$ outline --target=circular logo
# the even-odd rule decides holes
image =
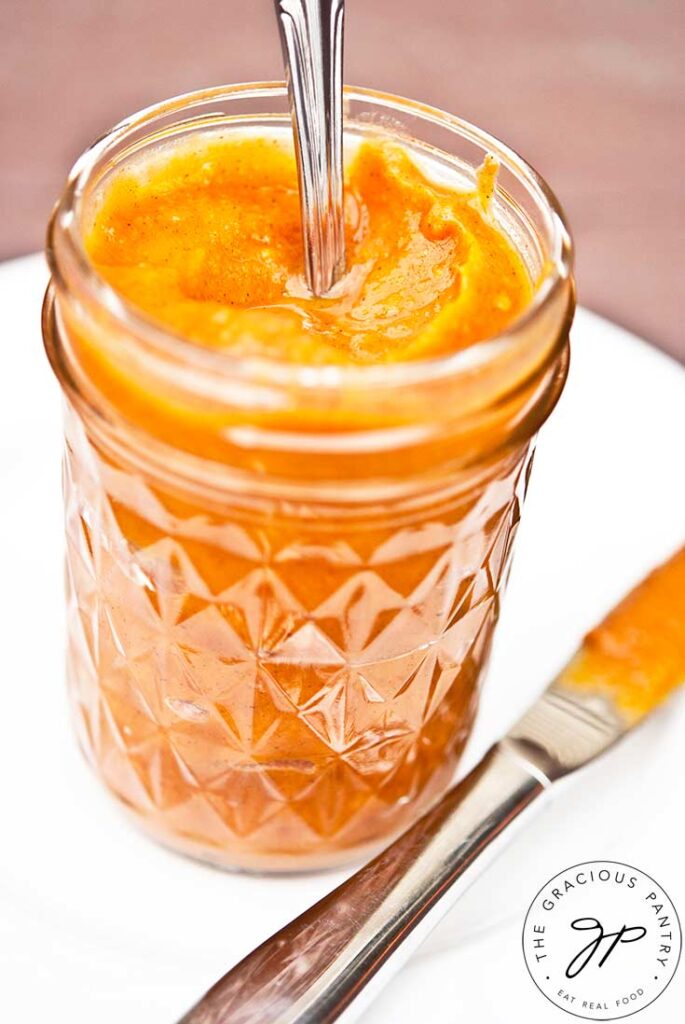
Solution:
[[[528,970],[539,991],[555,1005],[573,1015],[590,1020],[616,1020],[636,1013],[654,1001],[669,984],[676,970],[681,952],[682,934],[676,910],[664,889],[647,874],[631,866],[613,861],[591,861],[567,868],[548,881],[535,897],[527,913],[523,930],[523,951]]]

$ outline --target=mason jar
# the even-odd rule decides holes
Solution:
[[[503,334],[439,358],[374,365],[302,365],[203,348],[171,332],[127,303],[97,273],[83,246],[102,188],[122,166],[183,137],[250,130],[256,134],[290,133],[287,97],[282,85],[252,84],[198,91],[135,114],[102,138],[79,159],[52,216],[47,242],[51,276],[42,319],[47,353],[65,396],[65,485],[69,692],[79,744],[106,787],[148,833],[170,847],[228,868],[288,871],[328,867],[365,856],[405,828],[449,785],[472,727],[530,468],[534,436],[560,396],[568,365],[568,334],[574,307],[570,238],[559,206],[540,176],[502,143],[452,115],[400,98],[362,89],[346,90],[345,144],[379,134],[399,142],[420,165],[457,188],[474,189],[475,169],[489,152],[501,165],[490,214],[522,255],[536,288],[529,309]]]

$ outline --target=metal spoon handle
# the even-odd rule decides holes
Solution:
[[[498,852],[504,830],[548,788],[548,778],[500,743],[424,817],[356,874],[261,945],[224,976],[182,1020],[180,1024],[325,1024],[355,1021],[380,988],[394,974],[489,860],[481,854]]]
[[[310,289],[316,296],[325,295],[345,271],[342,145],[342,77],[344,0],[274,0],[283,50],[293,123],[298,171],[306,277]]]

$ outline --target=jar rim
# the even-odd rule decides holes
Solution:
[[[47,230],[47,256],[51,274],[58,287],[69,287],[67,280],[77,280],[85,300],[102,309],[118,328],[133,334],[151,355],[174,360],[212,378],[215,386],[222,380],[255,382],[307,391],[390,390],[456,378],[485,368],[522,341],[531,323],[555,302],[573,274],[573,246],[570,231],[560,203],[541,175],[513,149],[468,121],[433,106],[393,94],[362,87],[345,86],[345,101],[370,102],[389,111],[401,111],[448,130],[496,156],[529,190],[542,213],[552,243],[530,304],[504,331],[459,351],[426,359],[376,364],[307,364],[260,356],[246,356],[199,345],[141,312],[116,291],[96,270],[88,255],[76,212],[99,161],[118,143],[161,118],[220,100],[283,98],[288,93],[284,82],[250,82],[189,92],[145,108],[125,118],[98,139],[75,162],[63,193],[55,205]]]

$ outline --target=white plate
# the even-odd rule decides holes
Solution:
[[[293,879],[264,879],[220,873],[157,848],[124,820],[82,763],[70,731],[62,682],[62,608],[59,396],[40,344],[39,311],[47,274],[39,256],[0,266],[4,372],[0,379],[0,501],[2,668],[0,715],[0,778],[3,784],[0,853],[0,1018],[14,1024],[171,1024],[227,966],[340,880],[340,873]],[[685,371],[655,349],[583,309],[576,320],[571,373],[565,394],[542,436],[479,723],[464,765],[470,764],[547,682],[591,624],[644,572],[682,542],[685,523],[685,489],[681,446],[685,435]],[[684,910],[682,805],[684,701],[677,698],[624,745],[580,776],[477,884],[364,1018],[366,1024],[415,1024],[418,1015],[432,1021],[556,1021],[559,1016],[533,987],[523,966],[519,937],[525,908],[544,881],[571,863],[601,857],[629,861],[656,877]],[[672,1022],[683,999],[683,977],[678,978],[650,1012],[650,1021]]]

